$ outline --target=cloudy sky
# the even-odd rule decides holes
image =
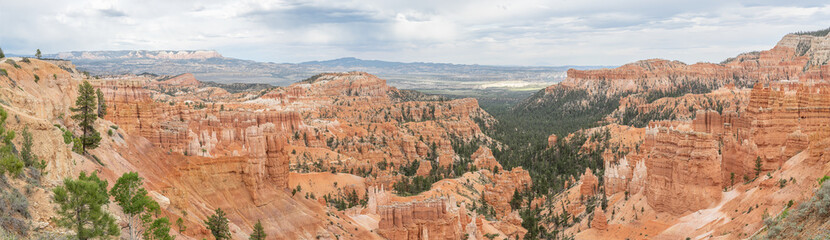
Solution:
[[[701,61],[717,62],[742,52],[769,49],[786,33],[805,30],[816,30],[830,27],[830,4],[826,1],[736,1],[714,0],[678,1],[656,0],[561,0],[557,1],[491,0],[444,0],[394,1],[386,0],[332,0],[310,1],[254,0],[227,1],[211,0],[192,1],[174,0],[104,1],[98,0],[47,1],[39,0],[0,0],[0,45],[6,53],[32,54],[37,47],[47,53],[78,50],[124,50],[213,49],[229,57],[275,62],[297,62],[348,57],[410,62],[414,61],[504,65],[618,65],[637,60],[656,57],[679,60],[690,63]]]

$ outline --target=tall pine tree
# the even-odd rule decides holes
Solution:
[[[123,174],[116,182],[110,192],[117,204],[122,207],[122,211],[126,215],[126,219],[129,239],[135,239],[140,236],[142,231],[148,230],[152,221],[152,214],[158,212],[160,206],[152,198],[148,196],[148,192],[142,187],[143,179],[135,172],[129,172]]]
[[[74,228],[78,239],[83,240],[98,237],[118,236],[120,233],[119,228],[112,216],[101,208],[109,203],[109,196],[106,189],[108,184],[106,180],[100,180],[95,172],[88,176],[85,172],[81,172],[77,180],[66,178],[63,185],[53,188],[54,200],[59,206],[58,213],[61,217],[57,220],[59,225],[68,228]]]
[[[98,104],[98,111],[97,109],[98,117],[100,118],[104,118],[104,117],[107,113],[107,105],[102,92],[100,89],[97,89],[96,92]]]
[[[265,240],[267,236],[267,235],[265,232],[260,220],[258,220],[258,222],[254,225],[254,229],[250,236],[250,240]]]
[[[99,133],[95,130],[94,125],[95,120],[98,118],[98,113],[96,112],[97,104],[96,100],[97,96],[93,87],[88,81],[84,81],[79,87],[78,91],[79,95],[76,101],[76,108],[70,109],[76,114],[72,115],[72,119],[79,121],[78,125],[82,128],[83,132],[82,136],[78,137],[80,138],[81,149],[83,153],[88,149],[93,149],[98,147],[101,137]]]
[[[215,214],[208,217],[208,220],[204,221],[208,230],[210,230],[211,234],[215,237],[216,240],[229,239],[231,238],[229,228],[229,222],[224,213],[219,207],[215,212]]]

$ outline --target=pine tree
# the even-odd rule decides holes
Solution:
[[[35,57],[36,55],[36,58],[41,59],[42,57],[41,51],[42,50],[38,49],[36,51]]]
[[[521,206],[522,202],[522,198],[517,189],[514,189],[514,193],[510,202],[510,205],[513,210],[519,209]]]
[[[97,111],[99,119],[100,118],[104,118],[104,117],[107,113],[107,106],[106,101],[102,92],[100,89],[97,89],[96,92],[98,104],[98,111]]]
[[[175,223],[179,233],[182,234],[185,230],[186,232],[187,227],[188,226],[184,225],[184,220],[182,218],[178,218]]]
[[[163,217],[154,220],[147,226],[146,230],[143,235],[145,240],[172,240],[176,238],[172,237],[169,233],[171,229],[171,224],[167,217]]]
[[[0,58],[5,58],[5,54],[4,53],[2,50],[2,48],[0,48]]]
[[[123,174],[116,182],[110,191],[110,195],[114,197],[115,202],[122,207],[122,211],[126,215],[126,219],[129,239],[134,239],[140,235],[142,231],[146,231],[153,220],[151,214],[158,212],[159,208],[158,203],[148,196],[148,192],[141,186],[143,179],[135,172],[129,172]]]
[[[15,136],[15,131],[5,129],[5,122],[8,116],[7,112],[0,106],[0,175],[7,171],[15,175],[21,174],[24,164],[13,152],[14,145],[11,143]]]
[[[21,133],[22,137],[23,135],[23,139],[22,146],[20,152],[20,157],[23,161],[26,166],[32,166],[35,161],[34,157],[31,150],[33,143],[32,134],[29,132],[28,127],[25,127]]]
[[[267,235],[265,232],[260,220],[257,220],[259,221],[255,224],[254,229],[250,236],[250,240],[265,240],[267,236]]]
[[[79,121],[79,125],[82,129],[83,133],[80,137],[81,152],[84,152],[88,149],[92,149],[97,148],[100,142],[101,138],[100,134],[94,129],[94,123],[98,116],[95,111],[97,106],[95,90],[88,81],[84,81],[79,87],[78,91],[79,95],[76,101],[76,108],[70,109],[77,114],[72,115],[72,119]]]
[[[755,165],[756,177],[757,178],[760,174],[762,170],[762,168],[761,170],[762,165],[760,156],[759,155],[756,159]]]
[[[106,180],[100,180],[94,171],[89,177],[85,172],[81,172],[77,180],[66,178],[63,185],[53,188],[54,200],[59,206],[58,213],[60,217],[57,222],[61,226],[68,228],[74,228],[78,239],[83,240],[98,237],[119,236],[120,232],[115,220],[109,213],[101,208],[109,203],[109,196],[106,189],[108,184]]]
[[[204,221],[208,230],[210,230],[211,234],[215,237],[216,240],[230,239],[229,222],[221,208],[215,209],[215,214],[208,217],[208,220]]]

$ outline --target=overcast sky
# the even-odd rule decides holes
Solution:
[[[476,0],[463,1],[435,0],[404,1],[372,0],[275,1],[265,0],[223,1],[215,0],[188,1],[170,0],[107,1],[92,0],[0,0],[0,45],[6,53],[32,54],[37,47],[45,53],[79,50],[157,50],[214,49],[228,57],[275,62],[297,62],[348,57],[409,62],[413,61],[503,65],[618,65],[646,58],[676,59],[689,63],[702,61],[717,62],[742,52],[769,49],[786,33],[805,30],[816,30],[830,27],[830,4],[826,1],[736,1],[714,0],[678,1],[656,0],[564,0],[560,1]]]

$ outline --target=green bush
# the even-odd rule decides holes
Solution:
[[[73,133],[68,130],[64,129],[60,129],[63,131],[63,136],[65,144],[67,144],[72,143],[74,138]]]
[[[6,63],[11,65],[16,68],[20,69],[21,67],[21,66],[17,64],[14,60],[10,59],[8,59],[7,58]]]

